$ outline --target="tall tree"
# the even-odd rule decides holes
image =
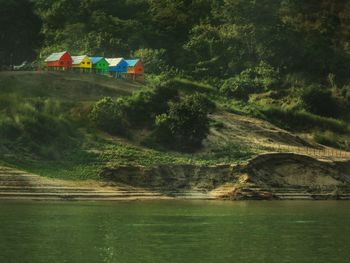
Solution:
[[[19,63],[25,60],[30,60],[35,58],[35,50],[38,46],[40,40],[39,35],[41,24],[39,17],[33,12],[33,2],[29,0],[0,0],[0,65],[11,65]]]

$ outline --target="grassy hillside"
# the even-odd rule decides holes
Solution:
[[[20,168],[45,176],[69,179],[97,179],[101,171],[107,167],[134,166],[151,166],[173,164],[186,164],[203,165],[230,164],[240,162],[260,153],[280,150],[288,146],[306,147],[320,147],[315,141],[349,150],[349,128],[347,120],[335,119],[318,116],[301,110],[285,109],[281,101],[293,99],[292,91],[283,95],[283,100],[276,99],[270,94],[253,94],[248,101],[239,101],[223,96],[212,86],[181,79],[173,80],[174,87],[182,94],[202,93],[216,103],[218,109],[210,115],[210,132],[201,149],[191,154],[146,147],[142,140],[150,133],[143,129],[129,129],[127,136],[113,136],[100,131],[91,125],[88,116],[92,105],[103,97],[108,96],[115,98],[128,96],[133,92],[145,88],[143,84],[112,79],[108,77],[70,73],[26,72],[0,72],[0,164]]]
[[[138,139],[142,135],[142,131],[134,131],[131,140],[106,134],[97,130],[91,126],[87,117],[93,103],[106,96],[110,96],[115,98],[129,95],[143,86],[142,84],[124,81],[120,81],[101,76],[83,75],[70,73],[2,72],[0,76],[0,134],[1,138],[0,147],[0,164],[22,168],[46,176],[74,179],[89,178],[96,178],[103,167],[119,165],[144,165],[144,166],[175,163],[217,163],[218,159],[223,161],[228,158],[214,152],[200,152],[194,155],[160,151],[146,148],[138,144]],[[233,148],[230,160],[252,155],[248,150],[241,151]]]

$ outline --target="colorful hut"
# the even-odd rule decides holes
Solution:
[[[89,57],[85,55],[80,55],[82,56],[72,56],[72,60],[73,60],[72,64],[72,68],[75,69],[77,69],[83,72],[90,72],[92,68],[92,62]]]
[[[127,72],[128,76],[133,78],[134,79],[138,78],[139,77],[143,77],[144,73],[144,68],[143,64],[140,59],[134,59],[130,60],[126,60],[127,64],[128,64],[128,68]]]
[[[103,57],[90,57],[90,59],[92,63],[92,68],[94,72],[98,73],[105,74],[109,72],[109,64],[107,60]]]
[[[117,78],[121,78],[122,77],[127,73],[128,65],[126,61],[122,58],[108,58],[106,59],[109,64],[109,72]]]
[[[45,59],[46,65],[49,70],[67,70],[71,68],[72,66],[72,58],[68,51],[62,51],[64,52],[53,53]]]

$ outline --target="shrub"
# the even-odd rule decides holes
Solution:
[[[122,134],[126,131],[127,124],[122,111],[118,104],[109,97],[105,97],[94,104],[91,111],[89,116],[92,122],[100,129],[109,133],[114,134]]]
[[[220,91],[225,95],[229,97],[243,100],[247,100],[250,94],[254,93],[258,93],[270,88],[278,84],[279,80],[278,73],[273,67],[268,64],[264,62],[260,62],[256,67],[250,68],[243,71],[238,75],[225,81],[221,87]]]
[[[186,152],[192,152],[199,148],[209,132],[208,104],[209,106],[211,104],[205,96],[197,94],[184,97],[179,103],[171,103],[168,113],[157,116],[156,121],[156,128],[153,135],[159,143],[166,147]]]
[[[15,123],[13,119],[9,118],[10,117],[0,115],[0,136],[1,140],[14,140],[18,138],[21,134],[21,131],[19,126]]]
[[[134,127],[147,127],[152,126],[157,115],[167,112],[169,107],[168,102],[173,100],[177,100],[178,96],[177,90],[170,82],[166,82],[151,89],[144,90],[133,93],[130,97],[120,99],[117,101],[117,105],[124,114],[130,124]]]
[[[262,61],[254,68],[255,78],[257,83],[265,89],[269,89],[274,87],[275,86],[279,83],[279,73],[277,70],[267,63],[263,61]]]
[[[341,145],[338,140],[338,136],[334,133],[330,131],[322,132],[318,131],[312,134],[315,141],[321,144],[328,146],[339,148],[341,148]]]
[[[167,112],[169,107],[168,104],[171,100],[176,101],[178,97],[178,92],[173,86],[166,82],[166,83],[148,89],[135,92],[129,97],[120,98],[115,101],[109,97],[104,98],[94,104],[90,113],[90,118],[97,128],[112,134],[117,134],[124,135],[128,127],[141,128],[148,128],[154,125],[154,122],[157,115]]]
[[[340,133],[349,133],[349,127],[347,123],[343,121],[331,118],[319,116],[308,112],[290,109],[286,109],[284,110],[277,107],[266,107],[261,109],[256,113],[253,114],[259,118],[263,118],[271,122],[280,127],[291,130],[296,131],[304,131],[313,129],[328,130]]]
[[[6,145],[11,148],[22,151],[26,150],[37,155],[41,156],[46,159],[58,158],[64,152],[75,147],[78,141],[77,138],[77,133],[74,129],[72,123],[63,116],[59,111],[59,105],[49,100],[33,100],[35,101],[19,104],[5,115],[0,115],[0,147]],[[48,154],[47,149],[52,149],[52,154]],[[56,111],[52,112],[54,108]]]
[[[220,89],[220,92],[226,96],[230,98],[234,98],[242,100],[248,100],[250,94],[261,90],[261,89],[254,80],[251,79],[245,76],[240,75],[229,79],[225,81],[224,82]]]
[[[340,115],[341,109],[336,100],[332,95],[331,91],[327,90],[321,86],[313,85],[309,87],[302,93],[301,98],[304,108],[312,113],[323,116],[328,117],[336,117]]]

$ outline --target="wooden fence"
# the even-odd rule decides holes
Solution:
[[[303,147],[284,145],[278,145],[278,146],[271,149],[271,150],[279,152],[283,152],[292,153],[303,154],[318,157],[328,157],[344,159],[349,159],[350,161],[350,152],[339,150],[338,150],[331,148],[323,147],[325,148],[307,147],[308,146]]]

